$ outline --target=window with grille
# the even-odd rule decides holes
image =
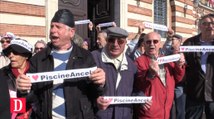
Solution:
[[[158,24],[167,25],[167,0],[154,0],[154,23]],[[164,38],[166,38],[166,32],[158,30],[155,30],[155,32],[157,32]]]

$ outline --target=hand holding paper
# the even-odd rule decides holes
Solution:
[[[98,108],[102,110],[106,110],[110,104],[110,101],[111,103],[112,99],[105,99],[103,98],[105,97],[101,96],[97,98],[97,102]]]
[[[105,84],[105,73],[103,69],[99,68],[96,69],[96,70],[92,72],[89,78],[96,84],[97,84],[103,87]]]
[[[16,86],[18,90],[23,91],[30,91],[31,90],[31,86],[32,86],[30,78],[23,74],[22,74],[18,76],[16,80]]]
[[[155,59],[157,58],[153,58],[155,57],[155,56],[150,59],[149,70],[152,76],[153,75],[158,75],[159,69],[160,69],[158,64],[159,64],[157,60]]]
[[[146,100],[144,105],[143,103],[142,105],[144,110],[149,110],[152,104],[152,100]]]
[[[177,62],[178,66],[182,67],[185,63],[185,58],[183,53],[180,53],[180,58]]]

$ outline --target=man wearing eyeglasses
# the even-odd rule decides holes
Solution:
[[[45,41],[43,40],[39,40],[35,43],[34,48],[34,55],[39,52],[45,48],[46,48],[46,44],[47,45]]]
[[[214,72],[214,53],[212,52],[188,52],[184,54],[187,62],[186,75],[186,119],[201,119],[204,111],[205,109],[206,119],[214,119]],[[186,40],[183,44],[184,45],[189,46],[213,46],[214,44],[214,14],[208,14],[206,15],[201,17],[199,21],[199,28],[201,32],[201,33]]]
[[[10,44],[11,40],[15,39],[15,35],[14,34],[10,32],[6,32],[1,38],[0,43],[1,41],[2,50],[6,49]],[[0,56],[0,68],[1,68],[8,65],[10,62],[9,58],[3,54],[3,51]]]
[[[105,91],[103,96],[131,96],[133,93],[133,89],[134,77],[137,70],[136,66],[134,64],[130,58],[125,54],[126,39],[128,36],[128,32],[125,30],[121,28],[117,27],[111,27],[107,29],[107,43],[103,49],[100,49],[92,52],[93,55],[97,65],[103,69],[106,73],[106,91]],[[101,95],[97,100],[98,110],[96,114],[97,119],[132,119],[133,113],[132,109],[132,105],[110,105],[109,106],[110,102],[109,100],[105,100]]]
[[[184,67],[185,60],[183,56],[182,55],[178,62],[172,62],[164,64],[158,64],[157,58],[160,57],[159,50],[161,47],[161,37],[158,33],[154,32],[150,32],[144,36],[144,41],[145,53],[141,56],[136,59],[135,64],[137,65],[138,71],[136,81],[134,88],[136,88],[135,90],[144,92],[146,96],[152,96],[152,104],[149,110],[146,106],[144,106],[140,105],[136,106],[135,110],[137,119],[169,119],[170,112],[174,97],[174,91],[175,83],[181,81],[184,75],[185,69],[185,65]]]

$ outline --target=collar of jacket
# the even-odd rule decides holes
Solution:
[[[71,42],[72,46],[73,46],[70,57],[71,58],[74,60],[75,59],[83,58],[83,54],[81,52],[80,47],[76,45],[72,40]],[[48,58],[52,57],[51,54],[52,48],[53,50],[53,45],[50,43],[48,43],[47,46],[47,50],[45,50],[45,55],[48,56],[44,58]]]
[[[201,44],[201,40],[200,42],[201,37],[201,33],[193,37],[193,40],[194,44],[200,46]],[[214,40],[213,38],[212,45],[214,45]]]
[[[114,67],[117,69],[116,67],[117,67],[115,63],[114,64],[114,60],[117,60],[117,58],[115,59],[110,58],[107,54],[106,49],[107,51],[106,47],[104,47],[101,52],[101,57],[103,62],[106,63],[111,63],[116,66]],[[125,53],[124,52],[118,57],[120,57],[122,58],[118,60],[121,60],[121,64],[119,65],[119,69],[120,71],[127,70],[128,70],[128,63]]]

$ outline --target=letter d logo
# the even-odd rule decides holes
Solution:
[[[18,113],[22,113],[26,112],[26,99],[24,98],[10,98],[10,110],[12,114],[14,112]]]

